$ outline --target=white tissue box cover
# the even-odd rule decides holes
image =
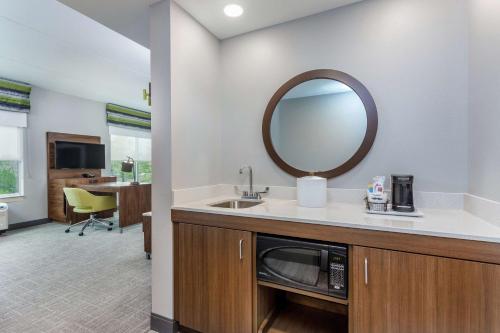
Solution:
[[[298,205],[303,207],[314,208],[321,208],[326,207],[327,199],[327,179],[325,178],[314,176],[305,176],[307,177],[297,178],[297,197]]]

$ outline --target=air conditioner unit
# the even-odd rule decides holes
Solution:
[[[4,231],[8,229],[8,205],[5,203],[0,203],[0,234],[4,232]]]

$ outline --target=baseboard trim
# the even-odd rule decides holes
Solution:
[[[152,330],[159,333],[177,333],[178,331],[178,324],[175,320],[167,318],[157,314],[153,313],[151,313],[151,330]]]
[[[51,220],[47,218],[45,218],[41,219],[23,222],[11,224],[9,224],[8,231],[10,231],[35,226],[44,224],[52,222],[51,221]]]

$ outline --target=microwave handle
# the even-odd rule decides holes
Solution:
[[[327,250],[321,250],[320,259],[320,270],[323,271],[328,271],[328,265],[329,255],[329,251]]]

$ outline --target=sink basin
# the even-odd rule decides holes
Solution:
[[[208,205],[212,207],[224,208],[233,209],[237,209],[248,208],[256,206],[264,202],[265,201],[259,200],[242,200],[237,199],[233,200],[228,200],[211,204]]]

